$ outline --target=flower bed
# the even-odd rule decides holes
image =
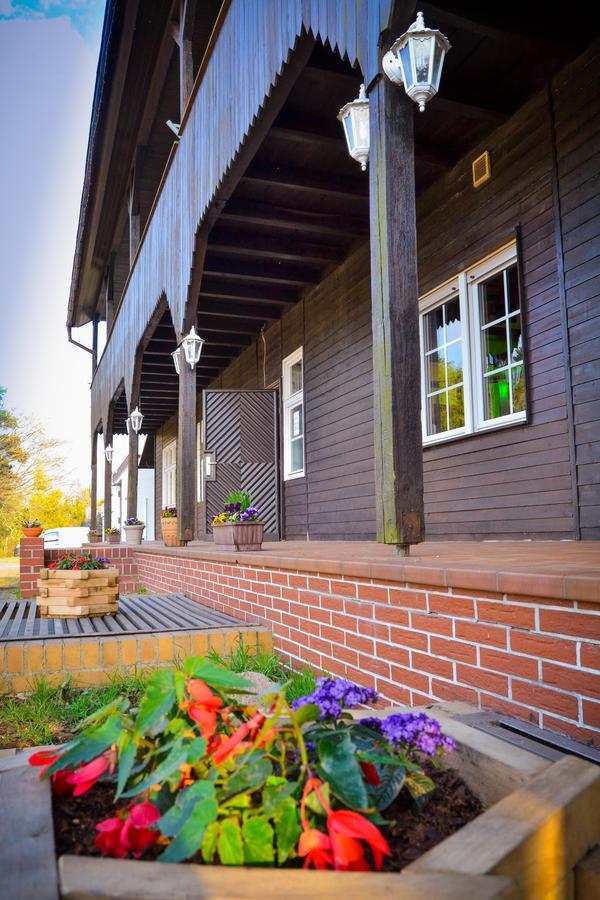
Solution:
[[[118,610],[118,591],[119,575],[117,569],[108,568],[109,560],[101,557],[95,557],[88,553],[83,553],[78,556],[66,555],[49,564],[48,568],[41,568],[38,584],[39,592],[36,602],[42,616],[71,617],[112,614]]]

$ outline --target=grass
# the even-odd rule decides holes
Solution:
[[[0,748],[61,743],[69,739],[84,719],[119,695],[126,694],[134,703],[144,690],[144,678],[116,673],[108,685],[79,689],[75,688],[67,676],[62,685],[55,687],[43,678],[35,681],[32,693],[23,698],[7,697],[0,698]]]
[[[19,559],[14,557],[0,557],[0,589],[16,588],[19,584]]]
[[[84,719],[119,695],[127,695],[135,704],[144,690],[145,675],[133,676],[116,672],[108,685],[79,689],[74,686],[68,676],[58,688],[42,678],[32,683],[32,693],[22,698],[9,696],[0,698],[0,748],[19,747],[61,743],[69,740]],[[305,667],[298,671],[285,667],[276,653],[263,653],[253,656],[244,644],[240,644],[228,658],[223,658],[213,651],[209,656],[213,661],[226,666],[236,672],[252,671],[261,673],[278,684],[287,683],[287,696],[292,701],[313,691],[315,686],[315,676],[309,668]]]

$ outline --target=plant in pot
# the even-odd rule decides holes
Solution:
[[[105,537],[107,542],[111,544],[115,544],[120,543],[121,537],[121,533],[119,528],[105,528]]]
[[[165,546],[182,546],[186,543],[177,539],[177,510],[175,506],[164,508],[161,513],[161,525],[163,540]]]
[[[34,519],[25,519],[22,523],[22,532],[24,537],[39,537],[43,530],[40,520]]]
[[[284,686],[275,685],[259,698],[246,696],[251,686],[243,677],[201,657],[186,658],[181,669],[161,669],[152,674],[135,709],[127,697],[119,697],[88,718],[81,733],[64,746],[33,754],[28,763],[43,767],[41,777],[51,777],[57,805],[64,803],[70,831],[79,796],[103,781],[106,800],[97,810],[95,846],[102,854],[120,858],[149,856],[172,864],[198,855],[205,864],[283,866],[366,871],[393,864],[393,849],[405,839],[390,827],[399,807],[419,810],[436,789],[434,774],[442,756],[455,746],[441,731],[439,723],[422,713],[395,714],[383,719],[354,719],[346,710],[377,700],[375,692],[343,679],[321,678],[314,693],[290,703]],[[81,826],[76,836],[81,845]]]
[[[232,549],[243,551],[261,550],[265,525],[259,521],[260,512],[252,503],[251,495],[247,492],[232,492],[227,496],[224,512],[214,517],[212,523],[213,527],[214,543],[217,548],[225,550]]]
[[[100,529],[96,528],[90,527],[87,537],[88,537],[88,543],[93,544],[101,543],[102,539],[102,534]]]
[[[125,543],[132,545],[138,545],[142,543],[142,535],[145,527],[145,523],[135,517],[130,517],[125,522],[123,526],[125,533]]]
[[[39,593],[35,601],[42,616],[75,617],[90,615],[108,615],[118,611],[118,588],[119,576],[117,568],[110,568],[110,562],[107,558],[93,556],[90,552],[83,552],[78,555],[66,554],[40,570],[40,578],[38,582]]]

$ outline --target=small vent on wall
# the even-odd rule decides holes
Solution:
[[[491,178],[491,160],[489,151],[486,151],[472,162],[472,173],[473,187],[478,188],[489,181]]]

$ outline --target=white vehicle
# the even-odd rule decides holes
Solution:
[[[40,535],[44,540],[44,549],[51,549],[56,548],[63,549],[72,549],[81,547],[83,543],[88,541],[88,528],[84,527],[60,527],[46,530]]]

